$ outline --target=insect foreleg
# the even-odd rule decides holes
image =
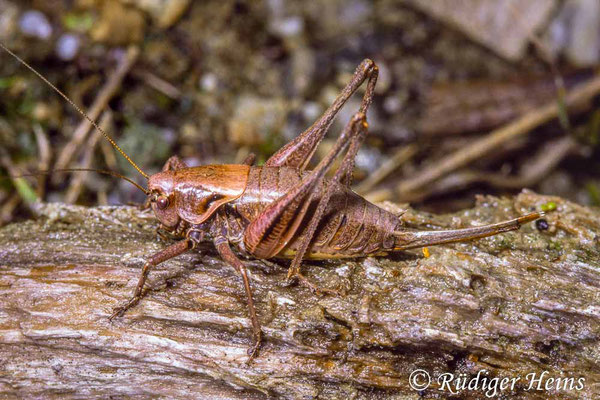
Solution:
[[[135,290],[133,295],[127,303],[122,306],[115,308],[113,313],[109,318],[109,320],[122,316],[127,310],[135,306],[141,299],[143,292],[143,288],[151,268],[165,261],[175,257],[187,251],[192,248],[194,244],[193,240],[187,238],[170,246],[150,256],[144,265]]]
[[[249,153],[243,161],[242,164],[251,166],[255,164],[254,163],[256,159],[256,155],[253,153]]]
[[[186,168],[189,167],[177,156],[171,156],[164,165],[162,169],[162,171],[174,170]]]

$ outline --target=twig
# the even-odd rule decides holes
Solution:
[[[478,181],[488,183],[496,187],[508,189],[518,189],[533,186],[547,176],[563,159],[574,151],[578,146],[577,142],[570,136],[560,138],[547,144],[541,148],[530,162],[523,166],[522,171],[519,175],[514,177],[497,174],[488,174],[479,172],[475,175]]]
[[[20,169],[13,163],[8,152],[4,147],[0,147],[0,165],[4,167],[8,171],[10,179],[23,201],[29,206],[30,204],[39,200],[36,193],[30,185],[21,175]]]
[[[100,189],[97,193],[97,204],[101,206],[103,205],[107,205],[108,203],[108,197],[106,192],[104,189]]]
[[[449,155],[415,176],[400,183],[395,190],[378,191],[377,198],[389,199],[395,194],[402,198],[408,193],[423,188],[444,176],[486,155],[498,146],[509,140],[529,132],[540,125],[557,117],[561,107],[555,100],[522,116],[515,121],[493,131],[485,137],[475,141],[470,145]],[[595,77],[573,89],[565,96],[565,107],[570,108],[589,101],[600,92],[600,77]]]
[[[172,99],[179,99],[181,96],[181,91],[177,87],[152,73],[148,71],[133,71],[133,76],[142,79],[145,83]]]
[[[65,198],[65,202],[70,203],[74,203],[80,195],[83,184],[89,172],[85,171],[86,172],[75,172],[72,179]],[[79,167],[82,168],[89,168],[92,164],[94,152],[100,138],[102,137],[100,133],[96,132],[88,140],[86,144],[82,161]],[[112,117],[111,112],[107,110],[103,114],[101,119],[99,125],[105,131],[110,124]]]
[[[380,182],[399,167],[412,158],[417,152],[418,148],[416,144],[409,144],[411,145],[401,147],[373,173],[366,178],[355,187],[355,191],[360,194],[364,194],[370,191]]]
[[[118,170],[118,161],[115,153],[113,148],[108,141],[102,140],[100,143],[100,148],[104,158],[104,160],[109,170]]]
[[[50,169],[50,163],[52,156],[52,150],[46,133],[43,129],[40,124],[36,123],[33,126],[33,130],[35,135],[39,153],[38,169],[41,171],[46,171]],[[37,194],[40,199],[43,200],[45,193],[45,185],[47,178],[47,174],[41,174],[38,178]]]
[[[564,102],[565,100],[566,89],[564,80],[557,67],[555,57],[535,32],[525,30],[529,39],[540,53],[541,57],[548,65],[554,77],[554,82],[556,89],[559,106],[559,119],[565,130],[571,130],[571,124],[566,111]],[[508,4],[511,11],[522,28],[526,26],[523,16],[519,13],[514,4]]]
[[[118,66],[105,85],[99,92],[92,105],[87,113],[92,120],[96,120],[106,105],[119,89],[124,78],[136,60],[139,54],[139,48],[131,46],[128,50],[125,56],[119,62]],[[57,169],[62,169],[66,168],[78,149],[84,141],[91,127],[91,123],[84,118],[75,130],[71,139],[60,154],[55,167]]]
[[[577,142],[569,136],[560,138],[543,146],[538,151],[531,161],[524,166],[520,174],[516,176],[507,176],[503,174],[466,170],[458,171],[447,176],[420,191],[411,192],[401,199],[404,201],[419,201],[435,195],[463,189],[477,183],[486,183],[494,187],[504,189],[518,189],[535,185],[550,173],[563,159],[574,151],[578,146]],[[372,201],[382,201],[386,199],[381,195],[385,191],[371,193],[369,197]]]
[[[14,193],[9,196],[7,200],[2,204],[0,211],[0,225],[3,225],[13,220],[14,216],[14,211],[21,202],[21,198],[18,193]]]

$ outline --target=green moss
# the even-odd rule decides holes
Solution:
[[[281,136],[274,132],[269,132],[261,143],[258,147],[258,163],[261,164],[263,163],[282,146]]]
[[[22,178],[16,178],[13,182],[20,196],[24,202],[30,204],[35,202],[39,200],[37,194],[29,184]]]
[[[10,76],[6,77],[0,77],[0,89],[5,89],[9,88],[14,84],[17,79],[15,76]]]
[[[600,206],[600,189],[597,184],[596,184],[592,182],[588,182],[585,187],[588,194],[590,198],[592,205],[596,206]]]
[[[71,12],[64,15],[62,19],[63,26],[68,30],[84,33],[90,30],[94,23],[94,18],[92,14],[88,12],[82,13]]]
[[[600,109],[597,109],[592,112],[592,114],[587,123],[583,128],[576,131],[576,136],[578,140],[593,147],[597,147],[600,142]]]
[[[562,249],[562,245],[560,242],[556,241],[550,241],[548,245],[548,249],[553,250],[561,251]]]
[[[142,166],[142,168],[151,164],[156,160],[160,160],[164,163],[170,155],[170,147],[166,140],[160,127],[151,124],[143,123],[135,118],[128,119],[128,125],[118,143],[126,153],[130,155],[135,162]],[[121,171],[127,171],[127,175],[138,175],[134,168],[122,157],[118,157],[120,167]]]
[[[513,243],[506,235],[502,235],[496,242],[496,246],[500,249],[503,250],[508,249],[512,249],[513,247]]]
[[[541,210],[545,212],[548,212],[556,210],[557,206],[556,202],[550,201],[541,206]]]

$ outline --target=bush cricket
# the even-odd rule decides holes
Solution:
[[[259,259],[283,258],[292,259],[287,276],[289,281],[296,281],[316,292],[334,292],[316,287],[301,271],[302,261],[306,259],[350,258],[383,255],[408,249],[476,239],[518,229],[520,225],[538,219],[544,212],[535,212],[498,223],[463,229],[435,231],[418,231],[406,229],[398,216],[371,203],[351,190],[352,174],[356,155],[368,132],[367,112],[372,102],[379,69],[372,60],[366,59],[357,67],[350,81],[322,116],[297,137],[275,153],[261,166],[255,166],[252,153],[242,164],[210,165],[189,167],[176,156],[169,158],[161,172],[149,176],[116,144],[114,140],[64,94],[33,68],[0,43],[1,47],[17,59],[65,99],[107,139],[147,181],[147,189],[124,177],[147,195],[147,200],[162,228],[180,240],[166,248],[148,257],[143,267],[133,295],[127,303],[114,309],[110,319],[121,316],[141,300],[146,279],[152,267],[195,248],[209,234],[220,256],[238,272],[242,279],[247,299],[247,306],[253,333],[253,344],[248,350],[249,360],[256,356],[262,342],[261,326],[256,314],[250,281],[244,264],[232,249]],[[366,88],[360,107],[343,129],[329,153],[311,171],[307,168],[316,148],[328,131],[337,113],[358,88],[366,82]],[[339,156],[342,162],[331,178],[325,175]]]

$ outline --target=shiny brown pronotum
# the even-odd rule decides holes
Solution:
[[[175,156],[170,158],[159,173],[149,176],[142,171],[95,122],[53,85],[17,56],[0,43],[1,47],[15,57],[59,93],[99,130],[107,139],[148,181],[148,189],[137,186],[147,194],[151,206],[162,228],[181,240],[147,258],[133,296],[127,303],[116,309],[109,319],[121,316],[140,301],[148,274],[152,267],[192,249],[209,233],[220,256],[237,270],[242,278],[247,298],[249,316],[252,323],[254,343],[248,352],[251,358],[256,355],[262,341],[261,327],[255,311],[250,282],[244,264],[232,249],[232,245],[241,252],[260,259],[292,258],[287,279],[298,281],[315,291],[321,291],[301,273],[301,261],[308,258],[319,259],[374,256],[407,249],[475,239],[517,229],[523,224],[539,218],[544,213],[536,212],[499,223],[464,229],[437,231],[415,231],[404,228],[399,217],[369,202],[350,189],[355,157],[368,132],[366,113],[372,101],[379,70],[374,62],[366,58],[357,68],[351,80],[321,117],[305,131],[274,154],[261,166],[254,166],[254,158],[251,154],[243,164],[188,166]],[[345,126],[330,152],[320,161],[314,170],[307,170],[308,164],[339,110],[351,96],[366,80],[367,86],[360,108]],[[332,179],[325,176],[338,156],[344,156]]]

